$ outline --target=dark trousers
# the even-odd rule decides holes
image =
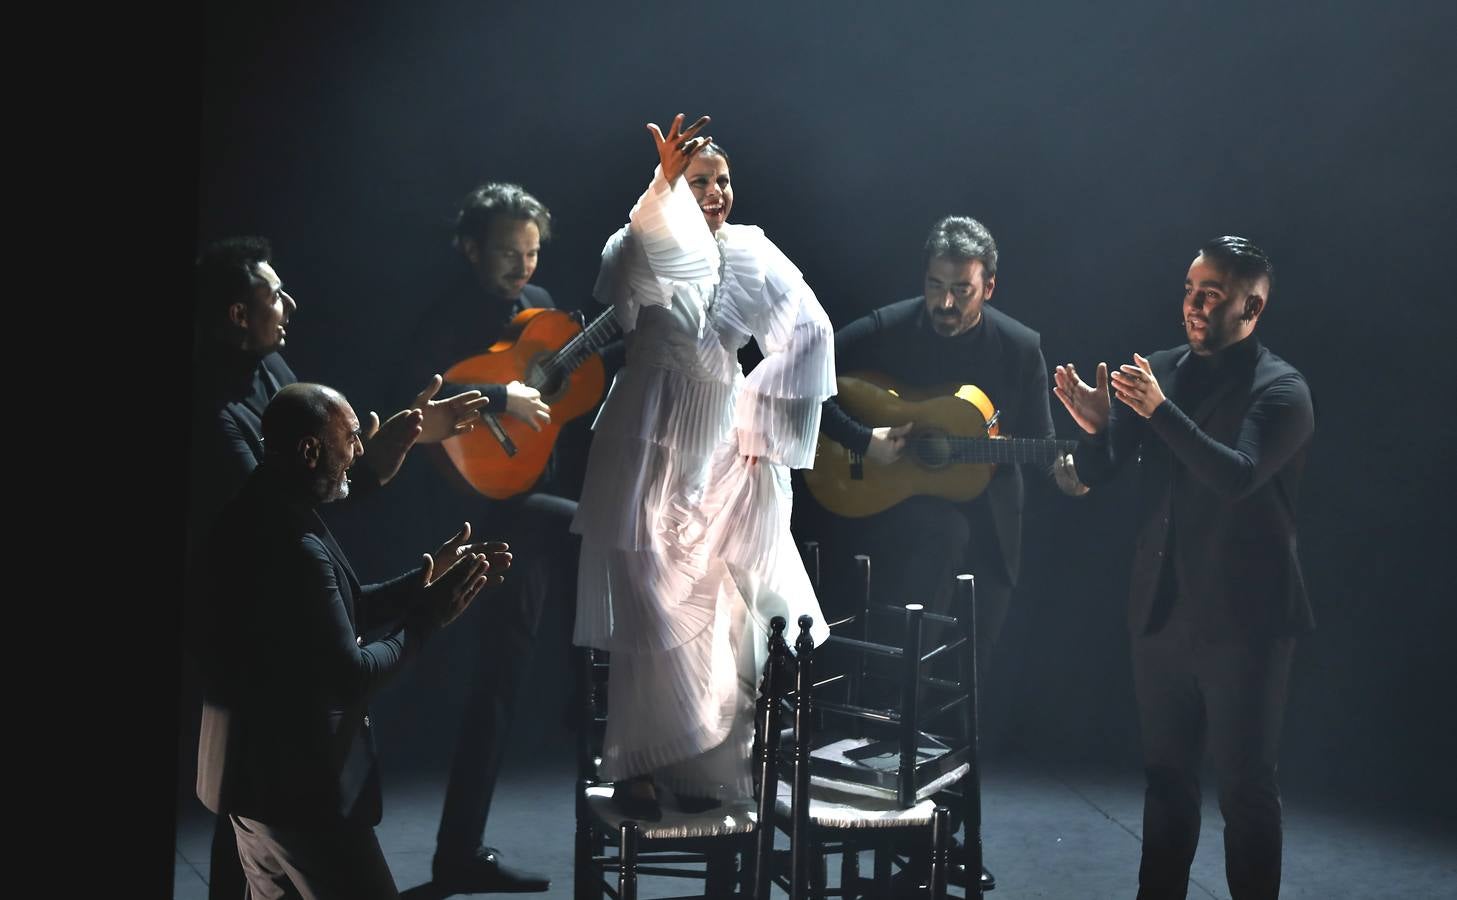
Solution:
[[[210,862],[208,896],[210,900],[244,900],[248,897],[246,880],[240,861],[236,834],[228,816],[217,816],[210,853]]]
[[[978,670],[986,672],[992,649],[1006,619],[1013,589],[989,522],[981,522],[967,504],[958,505],[937,497],[913,497],[876,515],[858,519],[829,517],[825,544],[829,551],[823,558],[825,588],[819,601],[831,620],[860,612],[855,607],[860,594],[853,580],[852,556],[865,553],[871,560],[871,593],[873,602],[896,607],[921,602],[928,612],[955,615],[955,576],[968,572],[975,576]],[[923,631],[923,644],[927,649],[948,638],[937,625],[927,624]],[[901,635],[882,631],[869,635],[871,640],[899,645]],[[872,629],[889,624],[889,618],[872,619]]]
[[[227,817],[236,836],[237,850],[246,879],[248,900],[398,900],[399,894],[372,827],[343,823],[325,826],[273,826],[235,815]]]
[[[1199,836],[1201,794],[1199,773],[1203,748],[1207,745],[1217,780],[1220,807],[1225,823],[1226,876],[1233,900],[1271,900],[1278,897],[1281,865],[1281,803],[1276,778],[1277,755],[1294,644],[1293,637],[1213,642],[1201,639],[1177,600],[1169,619],[1157,632],[1132,637],[1132,658],[1146,775],[1143,850],[1139,876],[1139,900],[1184,898]]]
[[[531,494],[518,501],[493,504],[485,524],[473,527],[473,539],[506,540],[511,544],[513,563],[504,584],[482,602],[473,605],[456,627],[469,627],[478,639],[474,674],[460,722],[437,838],[436,856],[460,860],[473,854],[481,844],[521,685],[533,654],[545,602],[573,602],[578,542],[568,529],[577,503],[553,495]]]

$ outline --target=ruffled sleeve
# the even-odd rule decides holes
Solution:
[[[651,183],[630,212],[629,223],[609,238],[603,250],[601,270],[593,293],[600,303],[613,305],[624,333],[635,329],[638,313],[643,306],[669,306],[675,294],[702,330],[712,293],[719,280],[720,252],[685,181],[679,179],[670,188],[658,168]]]
[[[735,424],[741,454],[763,457],[794,469],[812,467],[823,401],[835,393],[833,329],[825,312],[799,271],[757,227],[725,225],[723,289],[717,314],[724,325],[753,337],[766,357],[746,378],[736,405]]]

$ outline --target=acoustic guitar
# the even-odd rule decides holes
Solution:
[[[578,316],[562,310],[533,308],[516,315],[501,338],[483,353],[466,359],[451,367],[444,375],[446,382],[462,385],[519,381],[540,391],[542,401],[551,407],[551,421],[537,433],[530,425],[500,410],[481,413],[485,426],[443,442],[442,446],[455,468],[476,491],[493,499],[505,499],[529,490],[542,476],[562,426],[595,408],[603,396],[606,375],[599,353],[620,331],[612,309],[606,310],[584,329]]]
[[[1038,438],[999,438],[998,415],[990,398],[974,384],[908,389],[879,373],[856,373],[837,378],[837,403],[854,419],[870,427],[893,426],[914,422],[900,458],[889,464],[877,464],[820,434],[813,469],[804,473],[808,490],[825,509],[840,516],[855,518],[873,515],[916,495],[938,496],[956,502],[974,499],[986,489],[998,464],[1031,463],[1051,464],[1058,455],[1073,451],[1077,442]]]

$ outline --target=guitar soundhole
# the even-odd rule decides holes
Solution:
[[[951,463],[952,449],[950,440],[945,432],[928,430],[912,434],[910,446],[917,463],[926,468],[933,469],[943,468]]]
[[[533,360],[528,369],[526,383],[536,387],[540,392],[544,401],[549,404],[554,401],[564,392],[568,378],[566,374],[558,370],[552,375],[548,375],[546,370],[537,360]]]

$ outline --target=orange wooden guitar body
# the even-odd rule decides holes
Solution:
[[[472,432],[443,442],[443,448],[461,475],[481,494],[494,499],[504,499],[528,491],[542,476],[562,426],[595,408],[604,394],[605,373],[601,357],[591,354],[573,371],[553,377],[553,362],[559,350],[583,330],[576,318],[563,310],[526,309],[513,319],[502,338],[484,353],[459,362],[445,373],[445,381],[456,384],[507,383],[518,380],[541,391],[542,400],[551,407],[551,422],[538,431],[503,410],[492,410]]]

